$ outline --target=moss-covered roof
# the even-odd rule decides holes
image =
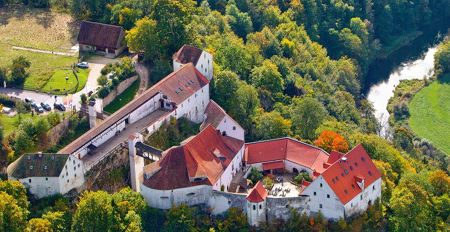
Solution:
[[[32,177],[58,177],[60,174],[70,154],[52,154],[43,153],[40,158],[38,154],[25,154],[18,158],[18,159],[8,166],[7,171],[8,175],[19,179],[23,178]]]

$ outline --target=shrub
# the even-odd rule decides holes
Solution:
[[[252,167],[251,171],[248,177],[248,179],[252,180],[251,181],[251,184],[254,185],[263,178],[263,175],[259,172],[257,168],[253,167]]]
[[[264,178],[263,182],[265,183],[265,187],[266,189],[270,189],[272,188],[274,184],[274,180],[268,177],[267,177],[265,178]]]
[[[98,93],[98,96],[103,99],[104,98],[108,96],[109,92],[110,92],[108,87],[102,87]]]

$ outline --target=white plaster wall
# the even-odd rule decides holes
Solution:
[[[160,108],[160,104],[159,99],[161,99],[161,94],[157,94],[157,95],[150,99],[145,103],[141,105],[141,106],[130,113],[129,118],[129,123],[132,124],[140,119],[141,119],[153,112],[157,109]]]
[[[49,196],[60,193],[60,191],[58,177],[29,177],[31,178],[16,179],[12,179],[20,181],[26,188],[27,186],[28,191],[32,194],[37,198],[42,198],[48,196]]]
[[[359,214],[367,210],[369,201],[371,201],[372,206],[374,204],[377,198],[381,198],[381,178],[380,178],[374,182],[366,188],[359,194],[345,205],[345,217],[349,217],[355,214]]]
[[[226,135],[240,140],[245,141],[244,134],[244,129],[241,128],[237,122],[236,122],[230,117],[226,115],[219,124],[216,129],[220,131],[222,133],[224,130],[226,133]]]
[[[190,205],[207,204],[211,196],[212,192],[212,186],[204,185],[195,186],[191,187],[171,190],[158,190],[149,188],[144,185],[140,181],[140,192],[146,201],[148,205],[155,208],[164,209],[170,209],[174,204],[178,205],[184,203]]]
[[[195,66],[197,70],[201,73],[209,80],[211,80],[213,76],[213,55],[205,51],[203,51],[198,61],[196,66]]]
[[[248,223],[252,226],[259,226],[260,222],[264,222],[266,218],[266,201],[264,201],[256,203],[247,201],[247,215]]]
[[[175,71],[181,67],[182,65],[182,63],[179,63],[174,60],[173,61],[173,70]]]
[[[184,116],[195,123],[199,123],[203,122],[205,118],[204,113],[205,109],[209,102],[209,84],[206,85],[180,104],[177,105],[176,114],[177,119]]]
[[[241,168],[241,161],[243,157],[245,146],[243,145],[236,155],[227,167],[217,182],[213,187],[213,190],[220,191],[221,185],[224,185],[225,189],[223,190],[227,191],[234,176]]]
[[[296,168],[300,173],[303,169],[304,170],[308,173],[311,178],[313,177],[313,170],[312,170],[309,168],[299,164],[293,162],[288,160],[285,160],[285,167],[287,171],[292,172],[293,172],[293,168]]]
[[[136,137],[132,140],[130,139],[128,140],[129,150],[130,173],[130,174],[132,189],[137,192],[140,192],[139,177],[139,175],[143,175],[142,172],[144,165],[144,159],[141,157],[136,155],[136,151],[135,144],[142,141],[142,135],[138,133],[134,133]]]
[[[59,179],[60,190],[61,194],[64,194],[75,188],[77,188],[81,186],[84,182],[84,178],[83,165],[82,160],[78,159],[73,156],[69,156],[63,169],[58,179]]]
[[[154,132],[158,130],[161,125],[169,121],[172,117],[176,118],[175,115],[175,111],[174,111],[169,114],[166,115],[155,121],[151,124],[147,125],[147,130],[149,134],[148,136],[150,136]]]
[[[332,220],[339,220],[340,217],[344,218],[344,206],[341,202],[337,196],[328,184],[323,178],[320,174],[300,195],[308,195],[310,198],[310,213],[318,213],[319,211],[323,214],[325,218]],[[331,195],[328,199],[327,194]],[[320,208],[320,204],[322,204],[322,208]],[[315,191],[316,195],[313,195]],[[322,187],[319,185],[322,184]]]
[[[263,168],[262,163],[251,163],[253,164],[248,164],[248,166],[254,167],[258,169],[258,171],[262,172],[263,170]]]

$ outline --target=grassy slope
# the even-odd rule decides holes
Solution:
[[[63,89],[70,89],[74,87],[75,87],[77,81],[72,71],[73,70],[56,70],[54,74],[49,80],[46,85],[42,88],[41,92],[48,92],[50,91],[50,87],[52,87],[52,90],[60,89],[61,93],[64,93]],[[89,74],[89,69],[80,69],[80,71],[78,74],[80,85],[78,88],[80,91],[85,85],[87,80],[88,72]],[[67,84],[65,79],[67,75],[67,73],[69,73],[68,77],[69,77]]]
[[[450,155],[450,143],[448,142],[450,139],[450,93],[450,74],[448,74],[438,81],[434,82],[417,93],[412,100],[410,106],[410,113],[411,115],[409,121],[412,129],[419,135],[431,141],[436,146],[446,153]]]
[[[4,134],[5,136],[9,134],[13,131],[17,129],[19,125],[18,118],[18,114],[16,114],[16,115],[12,117],[4,115],[2,116],[0,120],[2,121],[4,129]],[[37,121],[40,117],[44,117],[35,114],[33,115],[35,116],[31,117],[31,113],[21,114],[21,119],[22,121],[27,118],[30,118],[34,121]]]
[[[123,93],[116,97],[114,101],[113,101],[105,107],[104,106],[104,111],[112,114],[132,100],[136,94],[137,90],[138,90],[140,81],[138,80],[140,79],[137,80],[131,84],[131,86],[126,89]]]

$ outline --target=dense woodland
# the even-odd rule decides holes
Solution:
[[[411,231],[416,230],[450,230],[450,181],[448,176],[450,160],[445,153],[434,157],[427,146],[418,147],[413,141],[413,136],[401,127],[396,128],[390,141],[378,136],[381,126],[374,116],[374,109],[361,93],[369,65],[377,58],[385,57],[420,34],[420,29],[450,18],[450,0],[386,0],[382,1],[360,0],[211,0],[207,1],[175,0],[90,0],[36,1],[0,0],[0,6],[18,4],[46,7],[68,12],[78,19],[120,25],[127,30],[126,39],[131,51],[145,50],[144,60],[151,68],[151,81],[155,83],[171,71],[171,55],[184,44],[191,44],[214,54],[214,78],[211,84],[211,97],[242,125],[246,132],[246,142],[288,136],[325,148],[345,151],[361,143],[383,175],[382,198],[380,203],[363,215],[350,221],[328,222],[319,217],[311,219],[293,212],[293,219],[287,222],[278,222],[276,226],[262,226],[262,230],[344,231],[377,230]],[[208,231],[212,228],[221,231],[247,230],[242,212],[230,212],[223,218],[213,219],[184,205],[164,213],[143,206],[142,199],[128,190],[111,195],[102,192],[82,194],[77,207],[67,203],[69,210],[57,208],[57,203],[49,204],[45,213],[29,213],[24,200],[0,186],[0,211],[13,213],[9,207],[22,211],[24,221],[21,228],[44,224],[60,231],[68,231],[70,227],[59,228],[57,212],[71,212],[67,224],[75,231],[89,231],[85,223],[93,223],[90,219],[99,218],[99,224],[112,231],[131,231],[159,229],[164,225],[166,230]],[[443,55],[436,66],[442,73],[450,71]],[[5,218],[0,223],[10,223]],[[87,211],[86,206],[96,209]],[[436,54],[447,54],[448,50]],[[36,212],[35,206],[30,210]]]

